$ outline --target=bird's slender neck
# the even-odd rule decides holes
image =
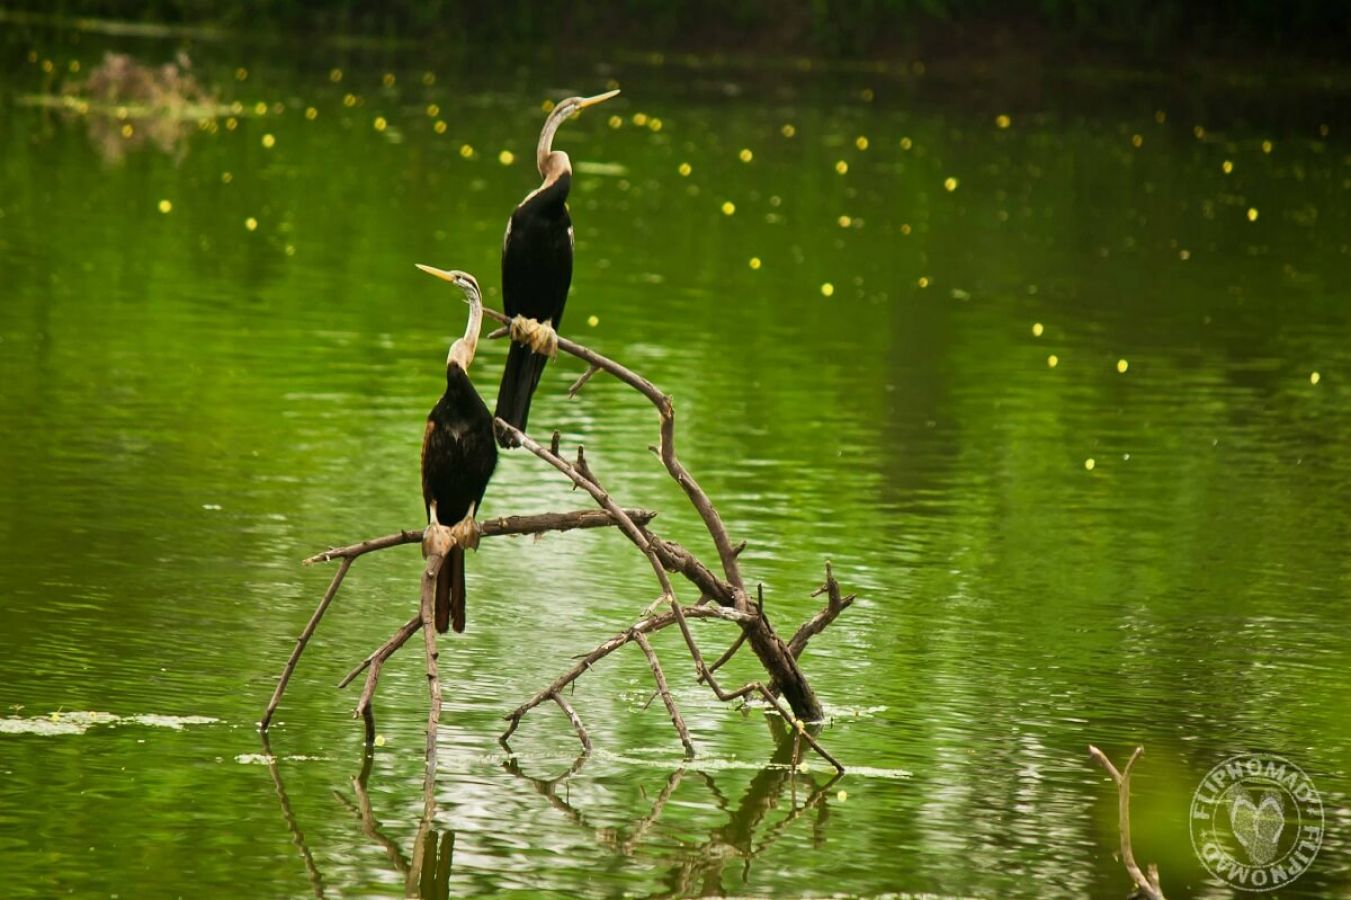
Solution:
[[[537,151],[537,167],[542,177],[547,181],[549,180],[548,163],[552,153],[552,142],[557,131],[561,125],[572,113],[572,107],[566,104],[561,104],[552,111],[541,131]]]
[[[447,369],[454,365],[467,372],[475,355],[481,326],[482,314],[482,299],[475,293],[470,292],[470,313],[464,336],[451,344],[447,359]]]

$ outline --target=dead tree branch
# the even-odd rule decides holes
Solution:
[[[547,448],[499,418],[494,423],[499,433],[545,462],[588,493],[601,509],[561,514],[510,517],[482,522],[479,533],[485,537],[606,526],[617,527],[647,559],[660,590],[659,598],[637,623],[597,646],[569,670],[508,715],[504,744],[527,711],[550,699],[568,716],[586,752],[592,745],[581,719],[560,692],[600,659],[632,641],[643,650],[673,724],[687,752],[693,753],[692,741],[647,634],[677,624],[698,676],[722,702],[758,695],[809,745],[841,772],[841,763],[821,746],[804,722],[821,720],[823,709],[797,662],[809,639],[823,630],[854,600],[842,596],[828,564],[825,591],[829,605],[806,622],[787,644],[777,635],[764,612],[763,600],[753,605],[747,596],[738,558],[746,543],[733,543],[716,507],[676,454],[675,409],[671,398],[645,378],[613,360],[565,338],[557,338],[557,348],[584,361],[589,367],[569,391],[575,395],[596,373],[607,372],[640,394],[656,408],[660,417],[660,445],[654,449],[670,477],[679,485],[703,524],[719,556],[721,573],[713,571],[686,548],[648,530],[655,512],[620,507],[601,484],[579,445],[575,463],[562,458],[557,431]],[[421,628],[423,632],[431,708],[427,731],[427,764],[434,770],[437,726],[442,701],[438,671],[438,653],[430,617],[436,574],[454,539],[435,527],[417,531],[404,531],[325,551],[308,559],[307,563],[341,560],[341,567],[296,644],[259,727],[266,731],[302,652],[357,556],[422,540],[427,563],[422,576],[420,611],[342,679],[342,687],[366,670],[366,682],[355,713],[365,720],[367,743],[374,742],[373,695],[383,663]],[[707,665],[688,625],[687,619],[730,619],[740,627],[740,635],[712,666]],[[712,675],[744,643],[748,643],[769,675],[768,686],[757,681],[726,691]],[[700,593],[697,604],[681,606],[670,575],[679,574]],[[505,324],[517,324],[494,309],[483,312]],[[515,327],[493,333],[517,335]]]
[[[1147,874],[1141,870],[1134,857],[1132,846],[1130,824],[1130,777],[1132,768],[1143,752],[1142,746],[1136,748],[1124,769],[1118,770],[1108,757],[1095,746],[1089,745],[1089,752],[1095,761],[1106,770],[1118,788],[1119,824],[1122,863],[1135,883],[1138,894],[1150,900],[1164,900],[1157,865],[1151,863]]]
[[[358,556],[388,548],[423,541],[425,530],[405,530],[396,533],[325,551],[303,560],[305,565],[341,559],[340,566],[319,604],[299,636],[259,724],[260,731],[266,733],[302,654],[320,621],[337,594],[347,573]],[[603,510],[580,510],[571,512],[502,517],[480,523],[480,537],[530,534],[612,526],[618,522]],[[373,669],[356,712],[366,720],[366,739],[368,744],[375,739],[371,701],[381,665],[420,628],[420,614],[404,626],[387,642],[347,675],[338,687],[344,687],[369,666]],[[647,524],[657,515],[651,510],[634,509],[622,511],[630,522]]]
[[[694,756],[695,750],[687,727],[671,693],[658,659],[646,636],[641,632],[636,632],[634,639],[642,650],[647,659],[660,695],[688,756]]]

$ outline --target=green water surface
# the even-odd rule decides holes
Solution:
[[[910,61],[826,69],[797,63],[477,52],[228,38],[201,42],[10,26],[0,48],[0,892],[8,896],[402,896],[422,824],[450,845],[449,893],[829,895],[1125,896],[1113,788],[1085,751],[1093,741],[1119,761],[1146,745],[1134,782],[1136,857],[1158,863],[1169,897],[1229,895],[1192,852],[1187,809],[1201,776],[1231,753],[1265,750],[1301,765],[1322,792],[1327,834],[1314,866],[1281,897],[1351,895],[1351,563],[1351,216],[1346,86],[1293,76],[1185,82],[1144,72],[918,73]],[[638,369],[676,398],[683,459],[716,501],[783,635],[813,613],[826,559],[856,602],[802,657],[831,720],[820,737],[851,771],[836,783],[818,759],[792,778],[764,712],[722,705],[697,684],[673,633],[655,639],[699,752],[686,762],[636,648],[606,659],[571,695],[597,749],[576,768],[577,740],[556,708],[539,708],[503,750],[501,716],[637,615],[657,594],[644,560],[613,531],[486,541],[469,563],[469,630],[441,644],[446,698],[433,819],[424,824],[422,749],[426,694],[419,643],[387,665],[376,702],[380,742],[365,774],[354,692],[333,684],[414,611],[420,559],[412,546],[360,559],[299,667],[266,753],[254,728],[292,642],[332,574],[299,561],[324,547],[420,525],[418,443],[465,309],[454,290],[415,271],[416,261],[476,272],[496,307],[501,233],[512,206],[538,183],[532,156],[545,101],[616,85],[624,95],[564,126],[557,145],[575,161],[576,272],[564,331]],[[617,500],[660,510],[656,528],[714,559],[698,521],[646,447],[658,439],[652,407],[604,376],[568,401],[580,364],[564,357],[545,371],[530,426],[580,444]],[[111,47],[158,66],[186,48],[199,79],[237,111],[179,127],[33,105],[87,74]],[[558,475],[518,450],[502,458],[483,516],[587,507]],[[506,345],[485,342],[471,375],[493,397]],[[729,626],[699,625],[710,655],[731,641]],[[727,667],[732,685],[761,672],[748,652]]]

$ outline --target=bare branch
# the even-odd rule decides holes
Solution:
[[[337,686],[340,690],[346,687],[363,671],[375,664],[381,664],[387,659],[421,628],[421,618],[420,612],[405,623],[387,642],[367,656],[363,661],[346,674]]]
[[[584,374],[577,379],[567,390],[567,396],[571,399],[575,397],[580,391],[591,379],[596,374],[601,371],[600,367],[594,365],[590,365]]]
[[[1130,829],[1130,776],[1132,768],[1143,753],[1143,746],[1137,747],[1123,770],[1118,770],[1107,756],[1095,746],[1089,744],[1089,752],[1093,759],[1106,770],[1118,788],[1119,824],[1122,862],[1141,894],[1150,900],[1164,900],[1156,865],[1150,864],[1148,876],[1141,870],[1134,857]]]
[[[664,596],[674,596],[674,591],[664,568],[642,530],[609,496],[605,490],[582,474],[573,465],[539,444],[519,429],[500,418],[495,418],[495,424],[499,432],[512,438],[516,443],[551,465],[589,493],[596,501],[617,520],[616,524],[644,554],[648,558],[660,585]]]
[[[285,691],[287,685],[309,640],[312,636],[331,602],[335,597],[352,563],[352,558],[344,558],[319,604],[299,636],[290,656],[285,666],[259,725],[259,729],[265,734]]]
[[[658,659],[645,635],[641,632],[636,632],[634,638],[647,658],[658,690],[688,756],[693,756],[695,751],[690,735],[674,698],[671,694]]]
[[[812,637],[821,632],[833,622],[836,617],[855,601],[855,595],[842,596],[838,583],[833,575],[831,564],[828,560],[826,564],[826,581],[812,594],[813,598],[825,592],[828,596],[828,604],[802,625],[788,642],[788,648],[794,659],[799,657]]]
[[[590,509],[569,512],[510,516],[480,521],[480,537],[537,534],[548,532],[616,526],[619,522],[604,511]],[[353,559],[367,553],[405,544],[418,543],[423,540],[424,530],[405,530],[400,532],[321,552],[304,560],[306,565],[331,561],[335,559]],[[623,512],[635,523],[645,525],[657,516],[656,512],[643,509],[628,509]]]
[[[657,409],[661,416],[661,439],[660,456],[670,475],[682,488],[701,517],[717,549],[726,579],[744,595],[744,588],[735,551],[725,526],[710,499],[679,460],[675,450],[675,412],[671,399],[648,380],[620,364],[568,339],[559,336],[556,343],[559,349],[613,375],[646,397]],[[483,313],[505,324],[510,324],[513,319],[492,309],[485,308]]]
[[[430,700],[426,736],[426,771],[428,780],[433,779],[436,766],[437,735],[442,703],[438,669],[438,655],[434,614],[436,584],[445,556],[454,546],[450,528],[440,525],[431,525],[426,530],[423,547],[428,560],[421,581],[421,610],[422,630],[424,635],[426,670]]]
[[[677,621],[673,613],[646,617],[630,627],[606,640],[581,657],[571,668],[525,702],[502,717],[510,723],[508,729],[499,740],[506,741],[514,731],[525,714],[540,704],[549,700],[591,668],[593,664],[632,641],[637,633],[649,634],[668,627]],[[741,623],[747,619],[746,614],[711,606],[685,607],[683,611],[690,619],[721,619]]]
[[[592,753],[593,747],[590,737],[579,716],[566,699],[561,694],[555,693],[552,698],[568,717],[582,744],[584,753]]]

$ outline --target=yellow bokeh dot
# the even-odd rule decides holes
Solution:
[[[848,795],[847,791],[841,790],[837,792],[837,801],[841,803],[846,802]]]
[[[657,132],[661,131],[663,127],[663,123],[661,119],[656,117],[652,117],[647,124],[650,131]]]
[[[258,101],[254,107],[254,114],[258,116],[265,116],[268,109],[267,103],[263,101]]]
[[[448,128],[447,124],[444,120],[439,120],[433,125],[434,131],[438,134],[445,134]]]
[[[1316,385],[1320,382],[1321,376],[1319,372],[1313,370],[1309,377],[1310,382],[1312,385]]]
[[[44,72],[49,73],[54,72],[54,64],[52,60],[48,59],[44,59],[42,63],[42,68]]]
[[[343,99],[343,105],[349,108],[356,106],[357,98],[353,93],[347,93]]]
[[[291,244],[287,244],[284,249],[285,254],[289,257],[294,256],[296,252],[295,246]]]
[[[860,91],[860,98],[865,102],[871,102],[875,99],[875,94],[872,88],[865,88]]]
[[[440,109],[438,104],[432,103],[427,106],[425,111],[427,116],[434,119],[439,117]]]
[[[645,113],[639,112],[632,116],[631,120],[634,125],[640,127],[644,127],[648,121],[648,117]]]
[[[826,282],[821,285],[820,290],[821,294],[826,297],[832,296],[834,292],[834,287],[832,283]]]
[[[167,199],[161,199],[158,204],[158,208],[160,212],[166,214],[172,211],[172,202]]]
[[[1154,120],[1159,124],[1164,124],[1166,121],[1166,112],[1162,110],[1157,110],[1154,114]]]
[[[233,131],[237,128],[238,122],[235,117],[232,116],[226,119],[226,126],[227,130]]]
[[[588,317],[587,322],[588,326],[595,328],[599,323],[599,319],[597,315],[592,314]]]
[[[471,158],[474,154],[474,148],[470,145],[466,143],[461,145],[459,149],[459,154],[461,157],[466,159]]]
[[[435,73],[428,71],[422,75],[422,83],[427,86],[435,85],[436,79]]]
[[[944,189],[950,192],[955,191],[959,184],[958,179],[950,176],[944,180]]]
[[[623,124],[623,119],[617,115],[611,115],[608,120],[609,127],[616,129],[620,128]]]
[[[267,133],[262,136],[261,143],[264,148],[270,149],[275,146],[276,142],[274,135]]]
[[[1052,354],[1047,357],[1047,364],[1049,368],[1054,368],[1058,366],[1059,361],[1058,356]]]
[[[849,167],[847,161],[841,160],[836,162],[834,167],[836,172],[842,175],[847,173]]]
[[[852,225],[852,218],[847,215],[842,215],[837,218],[837,223],[840,227],[847,228]]]
[[[903,223],[899,228],[901,235],[910,235],[912,231],[912,227],[907,223]]]
[[[927,288],[931,282],[927,276],[922,276],[918,278],[917,283],[918,287],[923,288]]]
[[[854,143],[858,150],[863,151],[867,150],[869,146],[869,139],[865,136],[860,135],[856,138]]]
[[[730,201],[725,201],[721,206],[721,210],[724,215],[729,216],[733,215],[736,209],[735,205]]]
[[[1273,149],[1273,142],[1269,140],[1262,140],[1261,148],[1264,154],[1270,154]]]
[[[999,114],[995,120],[996,126],[1000,129],[1008,129],[1011,125],[1011,118],[1005,114]]]
[[[900,148],[907,151],[911,149],[913,145],[911,138],[907,137],[901,137],[899,144]]]
[[[1187,249],[1181,249],[1179,252],[1179,259],[1182,261],[1186,261],[1190,259],[1190,251]]]
[[[383,132],[387,127],[387,120],[382,116],[376,116],[373,122],[373,126],[376,131]]]
[[[753,154],[751,150],[747,148],[744,148],[739,152],[738,157],[743,163],[747,163],[751,162],[753,158]]]
[[[316,119],[318,115],[318,111],[316,107],[311,106],[306,108],[305,115],[305,119],[312,121]]]
[[[130,123],[126,123],[121,128],[121,133],[124,138],[131,138],[134,133],[134,126]]]
[[[228,184],[232,182],[233,176],[231,172],[227,171],[223,172],[221,177],[222,183]]]
[[[679,165],[678,170],[679,174],[683,177],[687,177],[692,173],[692,168],[689,163],[683,162]]]
[[[1250,222],[1256,222],[1259,216],[1259,211],[1254,207],[1250,207],[1247,211],[1247,217]]]
[[[251,216],[246,218],[244,222],[245,228],[249,231],[255,231],[258,226],[258,220]]]
[[[1199,124],[1193,127],[1193,135],[1198,139],[1204,139],[1206,132],[1205,128]]]
[[[508,150],[502,150],[498,155],[498,160],[501,165],[507,166],[513,164],[515,160],[514,153]]]
[[[342,82],[343,74],[342,70],[338,68],[334,68],[330,70],[329,77],[330,81],[334,83]]]
[[[762,263],[759,257],[751,257],[748,263],[749,267],[753,270],[760,270]]]
[[[552,100],[547,98],[541,102],[541,110],[547,114],[552,112],[556,105]]]
[[[382,734],[378,734],[374,739],[373,744],[377,747],[382,747],[386,745],[387,741],[386,737]]]
[[[780,130],[782,135],[787,138],[792,138],[796,133],[796,129],[794,125],[790,123],[785,123]]]
[[[1087,458],[1084,462],[1084,468],[1089,471],[1092,471],[1095,467],[1096,463],[1094,458]]]
[[[1123,358],[1117,361],[1116,365],[1116,369],[1118,372],[1123,374],[1127,372],[1129,367],[1129,363],[1127,359]]]
[[[1132,135],[1131,140],[1131,144],[1136,148],[1142,147],[1143,143],[1143,136],[1137,133]]]
[[[392,73],[385,73],[382,78],[382,82],[385,87],[393,87],[396,82],[396,76]]]
[[[1232,173],[1234,166],[1231,160],[1224,160],[1221,167],[1223,172],[1226,174]]]
[[[248,76],[248,70],[243,67],[238,67],[235,72],[235,78],[240,81],[246,80]]]
[[[1038,322],[1033,324],[1031,330],[1034,337],[1041,337],[1044,331],[1044,327],[1042,323]]]

